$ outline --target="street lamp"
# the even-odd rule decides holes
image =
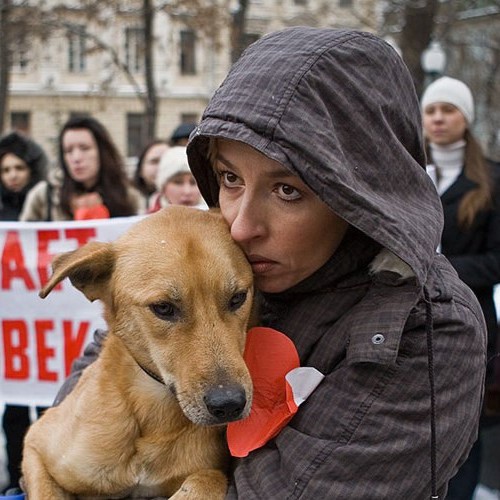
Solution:
[[[428,79],[428,83],[432,83],[436,79],[443,74],[446,63],[446,55],[439,41],[431,41],[428,47],[423,52],[421,56],[421,65]]]

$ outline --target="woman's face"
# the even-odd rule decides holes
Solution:
[[[191,173],[179,173],[169,179],[164,186],[163,190],[163,194],[169,204],[174,205],[195,206],[201,203],[201,195],[195,179]]]
[[[219,140],[215,168],[220,184],[219,201],[222,214],[230,226],[232,238],[242,247],[252,267],[257,286],[261,291],[273,293],[284,291],[308,277],[322,266],[331,257],[344,237],[348,224],[334,213],[298,178],[279,163],[268,158],[247,145],[235,141]]]
[[[30,181],[31,175],[30,169],[26,162],[14,154],[10,153],[6,153],[2,158],[0,166],[0,176],[1,182],[7,189],[16,193],[22,191]]]
[[[164,144],[155,144],[149,148],[144,157],[141,166],[141,175],[147,185],[151,186],[155,186],[155,182],[162,154],[168,149],[168,145]]]
[[[430,142],[441,146],[445,146],[456,142],[463,139],[467,124],[466,119],[459,109],[452,105],[447,103],[434,103],[429,105],[424,109],[423,116],[423,125],[425,135]]]
[[[74,180],[81,183],[88,188],[92,188],[97,183],[100,167],[100,160],[98,147],[93,135],[88,129],[69,129],[63,134],[62,141],[62,145],[65,162],[67,166],[69,174]]]

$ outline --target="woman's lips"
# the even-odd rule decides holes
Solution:
[[[73,176],[76,177],[81,177],[85,175],[86,174],[86,170],[85,167],[75,167],[73,171]]]
[[[431,132],[435,135],[442,135],[447,133],[448,132],[444,129],[436,129]]]
[[[276,266],[277,262],[272,260],[267,259],[261,256],[253,255],[248,256],[248,260],[250,263],[254,274],[263,274],[268,272]]]

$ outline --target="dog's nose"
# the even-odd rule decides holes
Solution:
[[[236,420],[241,417],[246,404],[246,393],[242,386],[238,385],[221,385],[207,391],[204,397],[204,401],[209,413],[215,417],[221,422],[228,422]]]

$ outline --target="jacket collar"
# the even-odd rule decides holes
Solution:
[[[463,194],[477,187],[478,184],[466,177],[463,170],[454,183],[441,195],[441,199],[443,203],[449,203],[463,196]]]

